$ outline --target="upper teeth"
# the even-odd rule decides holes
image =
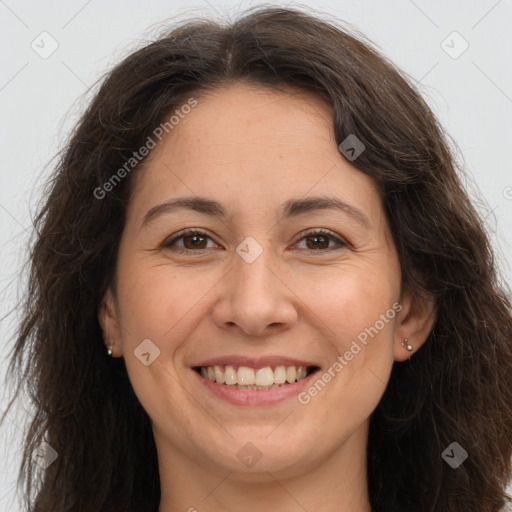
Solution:
[[[244,366],[235,367],[231,365],[226,365],[225,367],[214,365],[216,366],[201,367],[201,372],[202,376],[210,380],[219,384],[253,386],[270,386],[276,384],[292,383],[305,378],[307,374],[307,370],[305,366],[287,366],[265,367],[257,369]]]

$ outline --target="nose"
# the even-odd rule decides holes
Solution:
[[[297,321],[298,314],[294,304],[295,296],[287,280],[287,276],[283,275],[282,267],[275,260],[270,249],[265,249],[257,259],[249,263],[239,256],[235,255],[233,266],[223,281],[224,285],[220,287],[221,299],[216,303],[213,313],[214,322],[220,329],[236,331],[254,336],[264,336],[288,329]]]

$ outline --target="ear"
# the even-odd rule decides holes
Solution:
[[[402,309],[399,313],[397,326],[395,331],[394,354],[394,360],[400,362],[410,358],[426,341],[434,325],[437,314],[437,309],[434,301],[415,294],[409,290],[403,292],[400,302]],[[411,351],[407,350],[407,345],[411,345],[414,349]],[[401,344],[406,338],[405,347]]]
[[[103,339],[106,347],[110,346],[110,344],[113,344],[112,351],[112,357],[118,357],[122,354],[120,331],[121,333],[115,298],[111,288],[109,287],[102,299],[98,311],[98,318],[103,334]]]

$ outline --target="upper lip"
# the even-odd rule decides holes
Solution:
[[[242,366],[257,368],[281,366],[302,366],[309,367],[313,366],[318,367],[319,365],[314,363],[314,362],[301,360],[279,355],[259,357],[254,357],[239,355],[225,355],[205,360],[193,366],[194,367],[221,366],[225,365]]]

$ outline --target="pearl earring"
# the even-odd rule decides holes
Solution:
[[[111,342],[107,349],[107,353],[110,357],[111,356],[113,352],[113,347],[114,343],[112,340]]]
[[[410,353],[413,349],[412,345],[409,344],[407,338],[405,338],[401,344],[403,346],[404,346]]]

